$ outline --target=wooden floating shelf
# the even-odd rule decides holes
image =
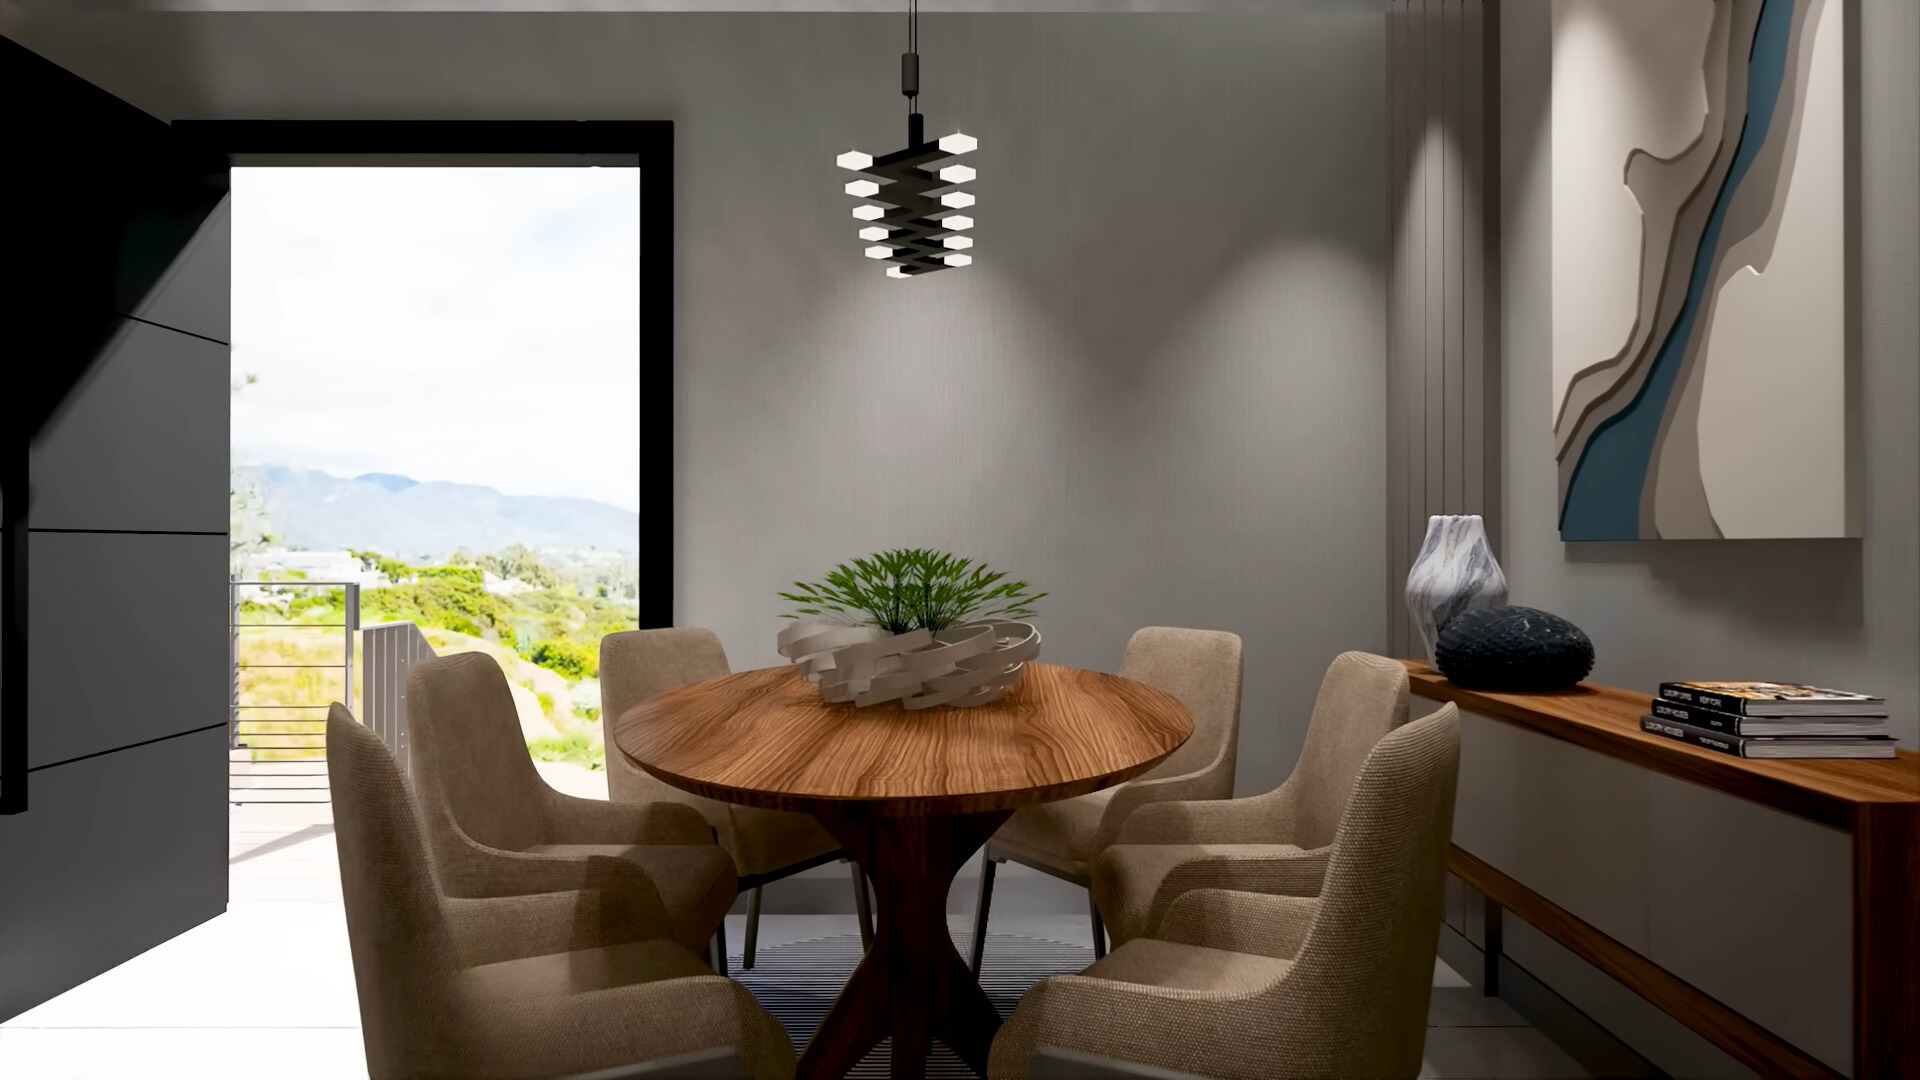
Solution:
[[[1900,748],[1892,759],[1749,759],[1723,754],[1644,732],[1639,726],[1653,699],[1647,694],[1590,683],[1550,693],[1503,693],[1457,687],[1423,661],[1406,660],[1413,694],[1509,723],[1683,780],[1851,833],[1853,851],[1853,1080],[1883,1077],[1920,1078],[1920,938],[1914,921],[1920,909],[1920,753]],[[1676,978],[1623,944],[1599,932],[1456,845],[1449,868],[1487,894],[1489,906],[1505,907],[1764,1076],[1833,1076],[1831,1069]]]

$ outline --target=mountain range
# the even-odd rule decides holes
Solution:
[[[565,497],[508,495],[490,487],[441,481],[419,481],[397,474],[371,473],[347,479],[317,470],[280,466],[251,466],[240,469],[256,483],[273,533],[288,548],[315,550],[368,549],[406,559],[440,557],[459,549],[482,554],[518,543],[536,549],[600,550],[637,553],[638,513],[593,500]]]

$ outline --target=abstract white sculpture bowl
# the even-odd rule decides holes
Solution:
[[[823,699],[863,707],[898,700],[907,709],[972,706],[994,701],[1023,675],[1024,664],[1038,656],[1042,636],[1033,625],[1024,622],[994,621],[956,625],[934,633],[923,629],[892,636],[876,628],[812,622],[798,622],[780,631],[777,651],[797,664],[803,677],[819,684]]]

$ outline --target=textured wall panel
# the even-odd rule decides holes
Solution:
[[[1404,608],[1404,575],[1418,552],[1431,514],[1481,514],[1497,554],[1500,550],[1497,338],[1487,332],[1497,322],[1498,270],[1494,257],[1498,125],[1492,119],[1496,98],[1497,20],[1490,0],[1394,0],[1388,15],[1389,234],[1387,496],[1388,534],[1387,603],[1396,655],[1419,655],[1422,647]]]

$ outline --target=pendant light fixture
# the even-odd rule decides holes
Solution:
[[[909,103],[907,148],[877,158],[854,149],[838,156],[837,164],[862,176],[844,185],[846,193],[866,201],[853,209],[852,216],[864,224],[856,234],[867,243],[866,257],[886,263],[888,277],[906,278],[971,263],[973,218],[966,212],[974,205],[974,195],[960,187],[975,178],[974,168],[953,163],[931,170],[928,166],[975,150],[977,139],[958,132],[929,143],[924,140],[924,119],[918,110],[919,58],[917,51],[917,0],[908,0],[908,51],[902,55],[902,91]]]

